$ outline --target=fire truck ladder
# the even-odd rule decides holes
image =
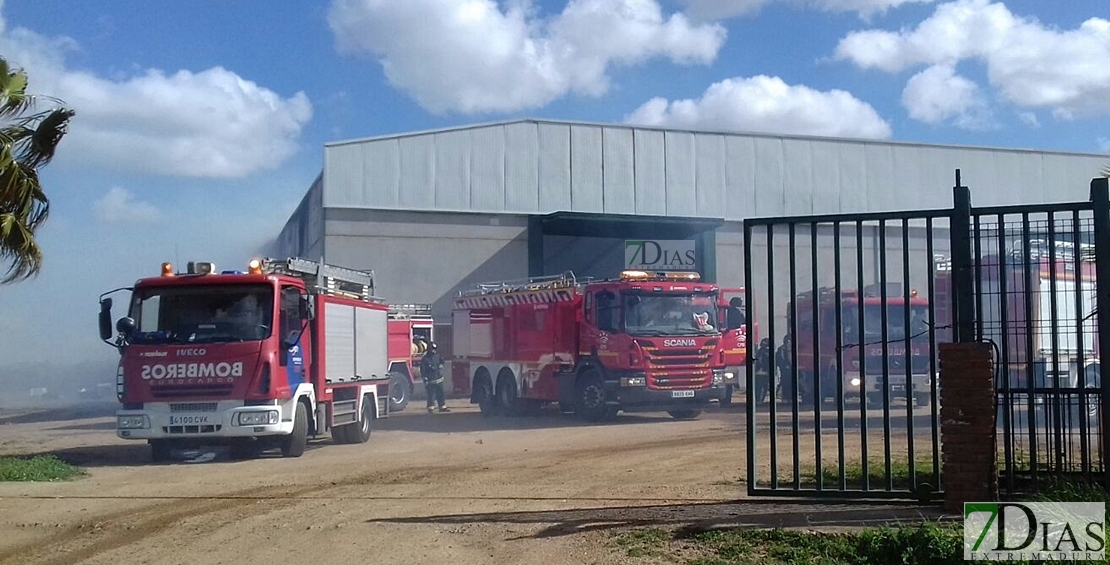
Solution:
[[[567,271],[562,274],[524,279],[482,283],[477,284],[475,288],[460,291],[459,296],[463,297],[528,291],[549,290],[563,288],[571,288],[589,279],[577,279],[572,271]]]
[[[420,317],[431,317],[432,309],[432,305],[428,304],[391,304],[389,307],[389,316],[393,319],[406,319]]]
[[[313,287],[324,293],[370,301],[382,301],[374,296],[373,271],[366,272],[330,265],[320,262],[300,258],[274,259],[267,258],[264,262],[263,272],[292,276],[302,278],[308,286]]]

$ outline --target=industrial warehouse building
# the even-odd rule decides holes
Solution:
[[[939,208],[951,208],[954,171],[959,168],[977,206],[1087,200],[1090,181],[1108,164],[1104,155],[779,135],[686,131],[618,125],[528,119],[329,143],[325,147],[323,170],[279,235],[278,256],[299,256],[375,272],[378,295],[393,303],[431,303],[438,324],[450,323],[451,300],[459,289],[481,282],[571,272],[580,277],[612,277],[629,264],[628,240],[663,242],[651,248],[650,258],[701,274],[725,288],[744,285],[744,218]],[[775,239],[774,254],[786,253],[785,243]]]

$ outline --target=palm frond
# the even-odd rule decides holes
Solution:
[[[62,138],[67,132],[70,119],[75,115],[74,111],[60,106],[41,112],[30,112],[37,102],[56,99],[29,95],[26,91],[28,83],[27,75],[21,70],[13,70],[7,62],[0,56],[0,269],[5,269],[1,285],[32,277],[38,273],[43,263],[43,253],[35,239],[35,232],[49,217],[49,200],[41,185],[37,169],[51,161]]]

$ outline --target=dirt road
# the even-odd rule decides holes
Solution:
[[[66,483],[0,483],[0,564],[179,564],[259,562],[294,559],[322,564],[407,563],[615,563],[623,559],[607,540],[611,528],[682,521],[766,523],[766,515],[788,525],[821,521],[812,513],[753,503],[743,508],[729,503],[744,494],[739,480],[745,463],[742,408],[710,412],[693,421],[674,421],[665,414],[622,415],[612,424],[588,425],[554,413],[522,419],[487,419],[457,400],[448,414],[428,414],[412,409],[384,420],[366,445],[333,445],[323,437],[300,459],[281,459],[277,454],[250,461],[229,461],[224,453],[179,453],[174,464],[151,465],[146,444],[116,439],[110,415],[63,421],[33,416],[0,418],[0,454],[53,453],[87,468],[89,477]],[[826,506],[821,514],[866,514],[867,509]]]

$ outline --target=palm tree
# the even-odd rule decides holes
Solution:
[[[22,69],[12,70],[6,60],[0,57],[0,264],[7,264],[6,275],[0,282],[5,284],[36,275],[42,266],[43,259],[42,250],[34,239],[35,231],[48,218],[49,202],[42,188],[37,171],[51,160],[74,112],[61,107],[39,112],[32,111],[38,99],[27,93],[28,77]]]

